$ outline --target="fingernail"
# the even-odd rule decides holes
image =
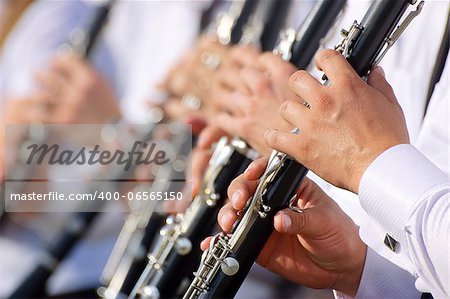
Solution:
[[[232,206],[236,206],[237,202],[241,199],[242,195],[243,194],[239,191],[235,191],[232,195],[231,200],[232,204],[234,205]]]
[[[192,181],[192,185],[191,187],[193,192],[197,192],[200,188],[201,183],[200,180],[199,180],[195,178],[194,180],[194,177]]]
[[[272,130],[267,130],[264,135],[264,139],[267,140],[269,140],[270,141],[277,132],[277,130],[271,129]]]
[[[250,171],[254,168],[251,163],[245,170],[244,173],[246,173]]]
[[[295,73],[291,75],[289,79],[289,83],[293,84],[297,82],[299,77],[299,73],[297,72],[295,72]]]
[[[236,101],[237,100],[238,100],[241,94],[241,92],[239,91],[235,91],[230,94],[231,99]]]
[[[291,229],[292,222],[291,218],[286,214],[285,213],[281,213],[281,220],[283,227],[284,231],[289,231],[290,227]]]
[[[223,226],[224,225],[228,224],[229,218],[230,220],[230,216],[229,214],[225,214],[221,217],[220,222]]]
[[[385,72],[383,68],[379,66],[377,66],[376,69],[378,71],[382,74],[383,77],[385,77]]]
[[[206,141],[206,137],[205,134],[201,134],[199,137],[198,141],[198,145],[200,148],[204,148],[205,146]]]

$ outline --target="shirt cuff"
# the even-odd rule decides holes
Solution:
[[[413,146],[408,144],[401,144],[393,147],[387,150],[374,160],[363,175],[360,183],[359,196],[362,207],[376,221],[396,240],[401,244],[405,242],[405,226],[417,202],[426,191],[439,184],[447,182],[447,178],[445,174],[431,162]]]
[[[418,299],[421,297],[421,293],[415,288],[415,278],[406,271],[395,265],[372,250],[373,249],[368,248],[363,272],[362,274],[360,284],[356,296],[352,297],[334,290],[334,298],[345,299],[353,298],[358,299],[369,299],[384,298],[389,299],[393,298],[412,299]]]

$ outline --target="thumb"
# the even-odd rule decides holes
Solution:
[[[294,235],[303,233],[305,229],[308,225],[308,218],[309,210],[303,210],[300,212],[296,212],[289,209],[284,209],[276,214],[274,220],[274,224],[275,230],[283,234],[290,234]]]
[[[370,73],[367,81],[368,85],[374,88],[375,89],[387,98],[391,103],[398,104],[396,97],[393,90],[391,86],[387,81],[385,77],[385,73],[383,69],[377,65]]]
[[[335,222],[333,214],[329,214],[330,210],[317,207],[309,207],[311,208],[304,209],[299,212],[289,209],[285,209],[277,213],[274,219],[274,226],[276,231],[282,234],[294,235],[298,234],[311,237],[320,236],[328,232]]]

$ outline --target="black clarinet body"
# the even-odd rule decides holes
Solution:
[[[239,262],[239,269],[234,276],[230,276],[223,271],[218,271],[217,275],[210,286],[210,291],[205,294],[204,298],[232,298],[235,296],[265,244],[273,232],[273,218],[277,212],[287,207],[289,203],[294,196],[298,188],[298,184],[292,184],[292,182],[301,182],[308,172],[306,168],[293,160],[289,159],[281,166],[280,175],[271,184],[267,191],[263,196],[264,201],[270,202],[270,210],[264,212],[264,217],[257,217],[247,228],[247,235],[252,237],[247,238],[230,257]]]
[[[265,30],[262,32],[261,39],[261,47],[262,51],[270,51],[274,48],[277,43],[281,31],[285,25],[287,15],[290,8],[291,8],[292,0],[275,0],[270,4],[268,13],[264,20],[265,24],[264,25]]]
[[[346,4],[346,0],[337,0],[333,1],[319,1],[312,9],[303,23],[298,30],[297,37],[292,46],[290,53],[291,54],[289,61],[299,69],[306,69],[309,65],[320,46],[322,40],[327,34]]]
[[[57,266],[67,255],[84,234],[87,229],[97,216],[98,212],[91,212],[89,213],[75,213],[66,228],[60,233],[55,241],[47,249],[45,254],[36,268],[26,277],[8,298],[34,298],[44,296],[47,281]],[[71,40],[67,45],[71,51],[88,59],[90,58],[96,43],[100,36],[108,17],[110,11],[115,0],[111,0],[96,8],[91,20],[87,27],[78,30],[83,32],[82,37],[84,37],[76,42]]]
[[[145,252],[149,251],[154,240],[159,230],[163,225],[167,216],[160,214],[154,212],[154,213],[150,218],[148,223],[144,231],[144,234],[141,243],[141,247]],[[145,256],[141,258],[136,258],[132,263],[124,279],[123,284],[119,290],[119,294],[130,294],[134,286],[140,275],[143,271],[147,263]]]
[[[190,252],[185,256],[178,250],[173,250],[167,259],[166,264],[168,266],[163,269],[164,275],[158,277],[150,283],[151,286],[157,288],[160,294],[160,298],[173,298],[178,296],[183,293],[187,285],[182,283],[184,278],[188,282],[192,277],[192,273],[198,263],[201,252],[199,245],[204,238],[210,234],[215,225],[219,209],[221,208],[227,195],[227,189],[232,180],[243,172],[252,161],[252,159],[244,154],[234,150],[231,157],[227,163],[214,181],[214,191],[218,199],[212,206],[202,205],[196,210],[195,217],[192,221],[186,232],[181,235],[179,240],[188,240],[192,244]],[[181,290],[174,287],[179,286]]]
[[[100,279],[103,285],[97,291],[100,297],[108,299],[117,298],[121,298],[130,294],[133,288],[147,264],[147,254],[151,247],[161,228],[165,223],[167,217],[167,213],[161,213],[157,211],[159,203],[149,201],[142,206],[134,208],[127,218],[117,239]],[[181,192],[180,180],[184,178],[185,168],[175,167],[175,165],[166,165],[157,171],[153,184],[149,188],[149,193],[156,192]],[[190,153],[193,141],[193,135],[186,136],[176,128],[179,124],[172,124],[175,130],[171,139],[173,151],[179,157],[187,157]],[[153,130],[149,130],[141,140],[150,140],[154,134]]]
[[[183,229],[183,233],[177,235],[176,241],[178,246],[190,247],[187,254],[184,249],[180,251],[175,247],[164,259],[161,265],[156,262],[158,254],[167,243],[157,243],[153,251],[155,255],[149,255],[149,260],[153,262],[153,269],[148,272],[144,271],[142,278],[136,285],[135,289],[129,297],[139,296],[146,298],[172,298],[183,294],[189,282],[192,278],[192,272],[198,264],[198,258],[201,254],[199,244],[205,237],[209,235],[214,227],[218,212],[226,196],[227,189],[232,180],[244,171],[256,155],[244,142],[238,139],[234,139],[226,144],[219,144],[215,151],[219,155],[221,170],[212,180],[206,175],[205,182],[213,182],[212,188],[203,185],[202,190],[207,193],[212,191],[216,194],[203,194],[203,196],[217,198],[212,206],[203,200],[193,202],[184,215],[174,219],[170,219],[166,227],[161,230],[167,235],[167,227],[173,228],[173,222]],[[285,20],[273,20],[286,14],[291,1],[286,0],[278,1],[260,1],[246,0],[230,34],[231,37],[239,36],[239,41],[235,38],[231,38],[229,45],[240,43],[247,44],[263,44],[273,50],[276,40],[272,38],[273,45],[269,43],[268,37],[273,37],[275,30],[278,37]],[[233,149],[228,157],[220,153],[225,148]],[[154,269],[156,265],[162,269],[157,275]],[[273,13],[273,9],[278,9],[277,13]],[[210,162],[215,160],[214,156]]]
[[[230,45],[233,45],[238,44],[241,40],[243,36],[245,27],[256,10],[260,1],[261,0],[245,0],[245,1],[237,19],[236,20],[235,25],[234,25],[230,34],[230,42],[229,40]]]
[[[362,77],[366,76],[370,70],[374,65],[376,60],[383,49],[385,45],[386,38],[388,38],[396,28],[396,26],[408,7],[413,1],[409,0],[390,0],[382,1],[378,0],[373,2],[359,25],[362,30],[350,53],[346,58],[358,74]]]
[[[232,180],[244,171],[253,160],[252,151],[247,149],[242,142],[236,143],[229,143],[227,138],[222,138],[218,143],[205,175],[200,194],[196,197],[187,210],[185,214],[179,214],[168,218],[166,226],[161,229],[160,236],[149,256],[149,264],[129,297],[154,298],[173,298],[182,294],[186,287],[198,262],[198,258],[201,254],[199,244],[213,229],[218,212],[226,197],[227,189]]]
[[[151,282],[149,285],[157,288],[161,298],[168,298],[181,294],[186,288],[186,284],[180,284],[182,279],[192,279],[192,272],[198,264],[198,258],[201,254],[198,244],[207,236],[211,233],[217,218],[218,212],[222,206],[223,202],[227,195],[227,190],[232,180],[245,171],[245,170],[252,161],[255,155],[245,142],[235,139],[230,142],[234,149],[220,173],[214,180],[214,190],[219,196],[220,201],[212,206],[205,205],[197,207],[196,218],[192,220],[187,232],[181,237],[190,240],[194,247],[188,256],[183,256],[174,251],[167,260],[167,266],[164,270],[164,275],[160,276],[159,280]],[[284,25],[285,17],[291,4],[291,0],[264,0],[252,8],[256,10],[254,15],[248,18],[249,23],[246,29],[252,30],[251,26],[259,27],[257,23],[252,25],[252,21],[258,23],[257,18],[262,18],[261,23],[263,27],[259,38],[261,47],[263,51],[272,50],[275,46],[281,30]],[[181,290],[176,290],[173,285],[180,285]],[[235,27],[235,31],[240,30]]]
[[[273,218],[276,212],[287,207],[294,196],[298,187],[308,172],[306,168],[283,153],[273,151],[265,172],[261,178],[255,193],[249,204],[245,214],[231,235],[221,234],[215,236],[211,242],[210,246],[203,256],[201,265],[195,274],[195,278],[185,294],[184,299],[201,298],[233,298],[236,294],[263,247],[273,231]],[[392,45],[391,35],[408,7],[412,3],[408,0],[401,1],[375,1],[371,6],[360,24],[355,22],[349,31],[343,31],[344,38],[341,44],[336,47],[363,78],[370,70],[384,55],[383,48]],[[320,24],[320,14],[327,11],[323,6],[323,10],[319,9],[315,10],[318,19],[314,22],[314,18],[310,18],[310,26]],[[397,29],[403,32],[405,26],[401,25]],[[418,5],[419,13],[424,3]],[[313,30],[309,32],[320,32],[320,30]],[[290,58],[296,57],[295,52]],[[325,0],[321,5],[327,5]],[[293,44],[292,49],[297,48]],[[295,129],[294,134],[299,132]]]
[[[103,4],[99,5],[94,11],[89,23],[84,27],[88,29],[86,30],[81,29],[73,31],[71,38],[68,45],[72,51],[78,55],[86,58],[90,58],[91,54],[95,48],[95,47],[108,20],[110,13],[113,6],[117,0],[108,0]]]

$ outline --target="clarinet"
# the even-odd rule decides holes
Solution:
[[[255,13],[252,15],[244,29],[239,44],[244,45],[250,45],[259,48],[263,51],[271,51],[275,46],[281,30],[284,26],[286,20],[285,16],[286,16],[291,5],[292,0],[265,0],[260,2]]]
[[[128,295],[131,291],[146,265],[145,259],[139,254],[134,254],[134,258],[130,258],[130,252],[135,252],[137,244],[135,239],[142,239],[138,251],[148,252],[155,236],[163,224],[166,217],[159,213],[154,212],[155,206],[151,206],[150,208],[146,207],[146,211],[139,210],[139,207],[128,216],[116,241],[112,251],[100,278],[101,284],[107,287],[101,287],[97,290],[100,296],[106,298],[115,298],[120,295]],[[208,34],[212,29],[213,25],[218,26],[217,22],[212,22],[212,16],[218,8],[223,0],[215,0],[207,10],[203,12],[201,19],[200,34]],[[149,121],[154,124],[161,123],[165,120],[164,113],[159,107],[155,107],[150,110],[150,117]],[[165,177],[166,171],[163,169],[156,174],[164,177],[162,180],[169,181],[178,174],[176,170],[171,169],[172,173]],[[182,155],[187,156],[189,153],[184,144],[178,147]],[[233,13],[243,8],[242,4],[234,7]],[[196,136],[192,134],[192,145],[195,144]],[[167,186],[163,188],[170,191],[172,186]],[[188,99],[195,100],[191,95]],[[141,234],[144,229],[144,235]],[[224,19],[223,15],[220,19]],[[133,239],[133,243],[129,241]]]
[[[169,217],[166,224],[160,232],[161,237],[149,257],[149,265],[142,275],[131,295],[130,299],[137,296],[148,298],[172,297],[180,292],[187,286],[181,282],[186,280],[196,265],[196,257],[200,255],[199,244],[201,240],[209,234],[213,226],[214,220],[217,216],[218,211],[226,197],[226,189],[233,179],[244,171],[257,154],[242,141],[238,139],[229,140],[224,137],[218,144],[211,159],[210,164],[205,176],[201,192],[194,200],[185,215],[181,214]],[[244,28],[240,43],[247,44],[258,44],[261,36],[272,36],[274,31],[279,32],[283,22],[277,22],[278,26],[272,26],[275,22],[271,18],[280,16],[280,11],[287,13],[290,1],[266,1],[260,4],[254,15],[249,19],[249,23]],[[277,14],[270,14],[276,7],[280,8]],[[263,19],[270,16],[265,26]]]
[[[45,294],[45,287],[47,281],[60,262],[64,259],[73,247],[83,235],[86,229],[98,213],[76,213],[52,245],[47,248],[46,253],[41,259],[35,269],[26,277],[8,298],[35,298]],[[88,25],[84,29],[77,29],[74,31],[79,38],[73,40],[73,33],[69,42],[61,47],[65,50],[69,50],[88,59],[90,58],[103,29],[115,0],[111,0],[98,7]]]
[[[90,18],[89,22],[85,28],[87,28],[87,30],[83,28],[76,28],[70,33],[69,42],[62,45],[60,48],[61,51],[67,51],[88,59],[89,59],[99,39],[105,25],[108,19],[112,8],[117,0],[104,0],[102,4],[97,7]]]
[[[134,258],[129,255],[136,251],[136,243],[129,240],[141,239],[142,242],[139,247],[139,251],[148,252],[153,241],[164,221],[166,217],[158,213],[152,212],[155,207],[151,207],[148,211],[137,211],[138,216],[134,215],[130,215],[127,219],[117,240],[102,274],[101,280],[103,285],[107,285],[107,287],[101,287],[97,290],[100,296],[106,298],[115,298],[130,294],[137,281],[147,264],[146,259],[142,259],[140,255],[134,254]],[[234,3],[226,14],[219,15],[215,24],[203,25],[201,32],[206,34],[210,31],[212,27],[216,27],[216,35],[222,44],[231,44],[238,32],[242,32],[241,28],[250,18],[253,12],[256,8],[259,0],[248,0],[244,2],[239,1]],[[159,123],[164,120],[163,112],[157,107],[155,119],[151,122]],[[187,101],[197,101],[196,97],[192,95],[188,95],[182,100]],[[137,223],[146,224],[144,228],[144,236],[142,236],[142,228],[138,230]],[[169,181],[176,173],[164,179]],[[180,150],[188,150],[183,145]],[[195,136],[192,136],[193,143],[195,143]],[[188,151],[184,154],[188,155]]]
[[[281,152],[273,151],[266,169],[260,180],[256,190],[243,217],[234,232],[230,235],[223,233],[216,235],[211,242],[209,249],[203,254],[201,264],[184,298],[232,298],[236,294],[253,264],[273,231],[273,217],[280,210],[288,207],[300,184],[308,172],[307,168]],[[412,4],[409,0],[396,1],[376,1],[372,4],[361,23],[355,22],[348,31],[341,31],[344,37],[341,43],[336,47],[352,65],[361,77],[366,76],[372,67],[378,62],[397,39],[409,23],[421,10],[423,2],[418,5],[416,11],[412,12],[396,30],[396,26],[408,7]],[[294,130],[294,134],[298,134],[298,130]]]
[[[166,221],[166,225],[160,230],[160,237],[157,241],[149,257],[149,263],[129,298],[139,297],[144,298],[172,298],[180,293],[179,288],[183,288],[183,280],[188,279],[189,275],[196,266],[197,257],[201,255],[199,244],[210,232],[214,225],[217,214],[226,197],[227,187],[236,176],[244,171],[254,158],[255,153],[247,148],[243,143],[231,143],[225,136],[218,142],[205,174],[201,191],[194,199],[190,206],[184,214],[180,213],[174,216],[169,216]]]
[[[245,0],[244,2],[238,1],[234,2],[229,12],[220,17],[218,22],[217,33],[218,40],[223,44],[228,45],[233,45],[237,44],[241,41],[244,34],[245,27],[248,23],[251,17],[255,12],[259,4],[260,0]]]
[[[267,167],[259,183],[255,193],[245,214],[237,228],[232,235],[220,234],[214,237],[209,248],[202,257],[202,263],[184,298],[219,298],[234,297],[247,274],[273,230],[272,224],[275,213],[282,209],[288,207],[299,185],[307,173],[306,168],[283,153],[274,151],[271,156]],[[365,77],[373,66],[377,64],[406,28],[413,18],[419,14],[423,6],[423,1],[418,4],[417,9],[409,14],[401,25],[396,26],[408,7],[416,3],[408,0],[400,1],[377,1],[372,4],[361,23],[355,22],[348,31],[342,30],[343,41],[336,47],[352,65],[361,77]],[[297,129],[292,133],[298,133]],[[251,237],[258,235],[258,238]]]
[[[260,47],[262,51],[272,51],[277,42],[280,36],[280,32],[282,28],[284,28],[286,21],[286,17],[288,14],[292,4],[292,0],[274,0],[268,8],[267,16],[264,19],[264,26],[265,30],[263,30],[260,40]]]
[[[155,211],[156,206],[155,202],[150,201],[142,207],[138,207],[128,216],[111,253],[102,275],[101,282],[108,287],[102,287],[98,289],[98,294],[104,298],[116,298],[120,295],[129,294],[143,271],[147,263],[146,258],[146,254],[150,249],[152,243],[159,230],[164,224],[166,217],[160,213]],[[179,183],[178,178],[182,177],[184,171],[184,167],[172,167],[164,167],[158,170],[157,174],[151,189],[157,191],[165,190],[170,191],[179,190]],[[174,136],[171,142],[175,145],[173,150],[178,156],[187,157],[190,151],[192,140],[192,136],[186,136],[177,132],[173,132]],[[172,127],[179,124],[173,123]]]

